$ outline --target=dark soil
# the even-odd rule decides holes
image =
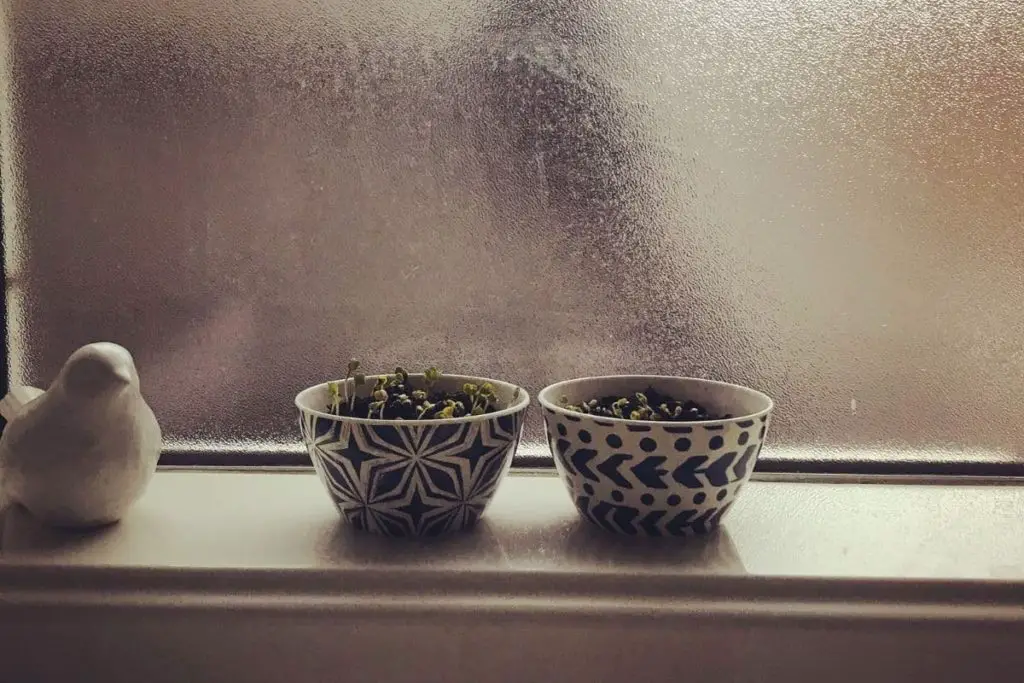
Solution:
[[[677,399],[660,392],[649,386],[646,390],[627,396],[619,396],[611,395],[593,399],[583,403],[563,406],[568,409],[587,414],[601,417],[666,422],[689,422],[728,419],[731,415],[720,415],[711,413],[702,405],[694,401],[686,399]]]

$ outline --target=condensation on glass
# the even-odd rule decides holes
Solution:
[[[1024,187],[1024,5],[1017,0],[757,0],[417,0],[300,0],[186,1],[0,0],[3,13],[3,200],[13,379],[45,383],[74,346],[99,338],[120,341],[136,354],[147,393],[174,448],[297,449],[293,396],[302,387],[339,374],[350,355],[375,368],[427,366],[504,378],[536,390],[551,380],[598,373],[643,372],[709,376],[756,386],[778,398],[774,454],[979,457],[1007,461],[1024,451]],[[533,413],[527,448],[543,452],[539,414]]]

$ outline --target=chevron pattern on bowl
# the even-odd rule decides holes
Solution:
[[[628,535],[677,536],[704,534],[717,527],[752,472],[769,427],[773,403],[765,394],[744,387],[701,379],[648,376],[617,376],[572,380],[547,387],[540,394],[548,442],[558,470],[581,517],[609,531]],[[627,395],[650,386],[676,397],[696,400],[718,414],[734,414],[740,417],[692,423],[649,422],[595,417],[561,408],[559,398],[564,395],[572,403],[611,394]]]

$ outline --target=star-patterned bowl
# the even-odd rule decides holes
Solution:
[[[548,386],[539,393],[549,445],[557,468],[581,517],[613,533],[649,536],[687,536],[707,533],[717,527],[753,471],[770,423],[774,403],[767,395],[747,387],[704,379],[657,376],[607,376],[571,380]],[[649,387],[680,400],[695,400],[714,414],[733,416],[718,420],[678,423],[607,418],[571,411],[561,405],[563,396],[570,405],[610,395],[626,397]]]
[[[390,536],[433,536],[471,528],[484,512],[509,467],[520,440],[530,398],[525,390],[507,382],[471,376],[443,375],[437,385],[440,390],[456,390],[466,383],[491,382],[502,410],[488,414],[448,419],[412,420],[367,419],[333,415],[324,410],[330,401],[328,382],[311,387],[297,394],[295,403],[299,411],[301,435],[320,480],[345,521],[359,529]],[[373,386],[376,377],[368,377],[362,392]],[[422,375],[409,375],[422,380]]]

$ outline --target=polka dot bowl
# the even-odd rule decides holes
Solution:
[[[548,442],[559,473],[581,517],[602,528],[620,534],[655,536],[689,536],[707,533],[716,528],[751,475],[769,426],[774,403],[766,394],[741,386],[704,379],[658,376],[607,376],[569,380],[546,387],[538,396],[543,412]],[[650,387],[676,398],[696,401],[714,414],[734,417],[701,422],[673,423],[596,417],[562,408],[563,397],[571,404],[611,395],[631,395]]]

